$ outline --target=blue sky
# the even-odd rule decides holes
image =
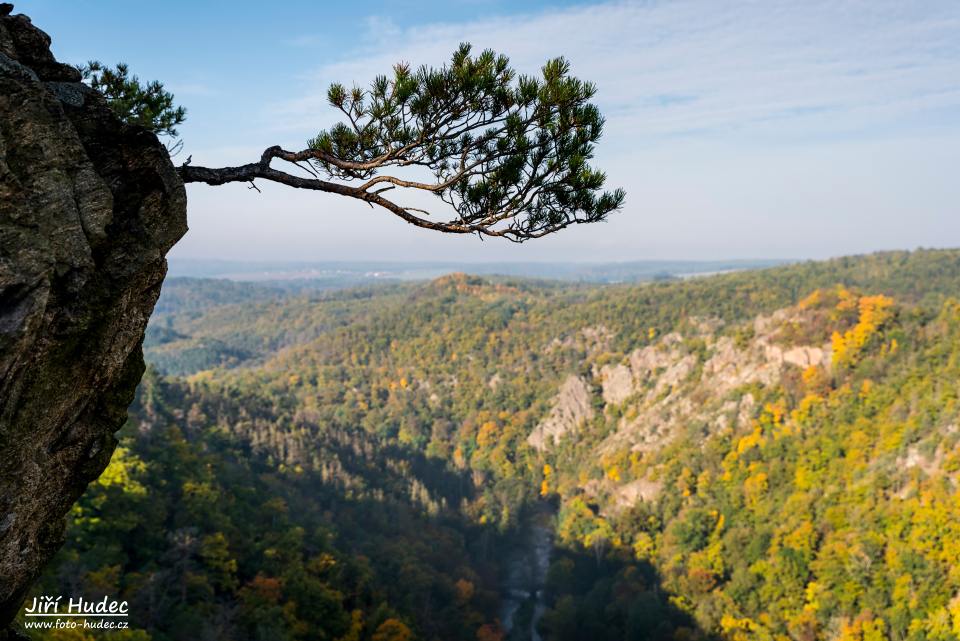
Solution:
[[[363,85],[397,61],[441,65],[460,40],[505,52],[522,72],[535,72],[546,58],[562,54],[571,60],[574,74],[598,84],[597,101],[608,122],[595,162],[608,173],[610,185],[627,189],[627,206],[604,224],[582,227],[522,245],[442,235],[410,227],[387,213],[333,196],[262,184],[262,195],[238,185],[222,187],[190,186],[189,234],[174,250],[174,256],[253,259],[620,260],[682,258],[821,257],[891,248],[960,246],[960,8],[958,1],[765,1],[699,0],[587,3],[469,1],[329,3],[166,2],[162,3],[35,1],[15,4],[53,37],[55,52],[62,61],[126,61],[143,79],[161,79],[190,113],[182,132],[187,157],[209,166],[250,162],[273,143],[295,149],[336,118],[323,99],[330,81]]]

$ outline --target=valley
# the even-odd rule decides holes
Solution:
[[[680,281],[605,285],[462,274],[325,291],[200,279],[168,280],[144,340],[148,369],[112,463],[73,509],[67,544],[34,591],[124,595],[141,626],[129,639],[585,639],[947,640],[960,633],[960,511],[956,488],[960,472],[960,250],[918,250],[803,263]]]

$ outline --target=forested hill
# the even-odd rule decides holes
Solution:
[[[524,307],[535,307],[550,325],[546,332],[558,337],[582,320],[618,325],[617,343],[628,347],[646,328],[648,320],[671,326],[686,315],[703,315],[736,322],[791,304],[809,290],[841,283],[861,289],[880,289],[911,304],[956,294],[956,273],[960,256],[953,250],[886,253],[799,264],[760,271],[746,271],[684,281],[598,286],[494,277],[467,279],[475,283],[510,284],[524,293]],[[283,289],[277,286],[208,279],[172,278],[166,281],[144,343],[148,362],[166,373],[188,374],[207,369],[262,363],[282,347],[309,342],[331,328],[352,324],[377,309],[384,318],[403,317],[408,300],[422,290],[433,291],[437,288],[413,283],[374,285],[338,291],[310,291],[308,286]],[[581,320],[562,313],[572,303],[571,313],[585,316]]]
[[[429,282],[316,294],[183,280],[167,285],[148,337],[147,358],[159,368],[146,376],[114,462],[77,506],[67,545],[39,589],[125,594],[148,636],[157,639],[499,639],[505,552],[532,505],[552,506],[557,544],[547,577],[547,608],[538,625],[544,639],[951,639],[960,633],[960,509],[955,486],[959,472],[960,250],[878,254],[675,282],[598,287],[455,274]],[[510,635],[525,639],[531,608],[521,608]]]

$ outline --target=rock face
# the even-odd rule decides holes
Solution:
[[[628,413],[619,420],[618,429],[606,438],[600,447],[601,452],[610,453],[628,445],[635,452],[653,451],[669,443],[686,425],[697,424],[719,429],[748,423],[756,408],[752,394],[737,391],[743,386],[753,384],[768,386],[778,383],[789,368],[804,369],[814,364],[829,371],[831,358],[830,345],[803,345],[787,347],[778,344],[778,333],[784,325],[796,321],[794,309],[778,310],[771,317],[759,317],[752,323],[753,337],[746,345],[738,346],[732,337],[716,333],[721,324],[703,321],[694,337],[708,350],[699,369],[696,357],[685,349],[685,338],[678,333],[667,334],[652,344],[636,350],[627,356],[625,363],[604,366],[599,370],[606,405],[624,405]]]
[[[605,403],[611,405],[618,405],[622,403],[634,393],[634,384],[632,372],[628,367],[622,364],[612,366],[608,365],[601,367],[602,393]]]
[[[583,423],[592,419],[595,413],[592,405],[591,392],[583,378],[575,376],[569,376],[561,386],[554,400],[554,404],[549,415],[529,435],[527,441],[531,446],[539,451],[548,449],[559,442],[566,435],[579,429]]]
[[[806,393],[805,370],[819,368],[811,374],[829,377],[832,370],[832,346],[818,313],[798,304],[728,326],[719,318],[686,318],[677,330],[649,340],[629,353],[612,354],[608,348],[616,336],[605,334],[604,349],[589,351],[569,337],[564,346],[578,348],[587,355],[578,367],[590,366],[591,378],[568,374],[561,384],[551,407],[528,436],[527,443],[539,452],[548,452],[561,443],[574,449],[579,457],[594,459],[605,471],[603,477],[580,480],[577,486],[586,499],[601,506],[600,514],[612,516],[641,502],[654,502],[661,496],[679,491],[660,475],[665,468],[657,465],[657,453],[681,437],[704,439],[714,435],[741,435],[752,432],[767,404],[757,400],[763,388],[782,387],[793,394]],[[915,467],[928,474],[942,463],[939,452],[925,458],[912,451],[899,461],[901,468]],[[587,438],[582,440],[584,423],[598,418]],[[559,338],[553,338],[545,349],[562,343]],[[585,336],[584,330],[570,336]],[[955,425],[946,430],[960,431]]]
[[[0,4],[0,639],[15,633],[6,630],[31,584],[61,544],[67,510],[106,466],[116,444],[114,433],[122,424],[144,367],[140,343],[166,271],[165,254],[186,231],[186,193],[165,150],[152,133],[120,123],[100,96],[79,82],[78,71],[55,60],[49,49],[50,39],[23,15],[11,15],[12,5]]]

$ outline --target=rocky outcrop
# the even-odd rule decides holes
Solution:
[[[616,491],[610,506],[615,510],[632,507],[641,501],[646,502],[653,502],[658,498],[663,487],[663,483],[659,481],[652,481],[645,479],[639,479],[620,486]]]
[[[539,451],[546,450],[560,442],[567,434],[577,431],[585,422],[591,420],[595,414],[592,403],[592,392],[583,378],[576,376],[569,376],[561,386],[556,397],[552,408],[549,414],[541,423],[536,426],[527,439],[528,444]]]
[[[600,371],[600,375],[602,386],[602,395],[605,403],[612,405],[618,405],[622,403],[634,393],[634,385],[633,376],[630,369],[621,363],[613,366],[607,365],[603,366]]]
[[[79,82],[78,71],[55,60],[49,49],[50,39],[23,15],[11,15],[12,5],[0,4],[0,631],[8,626],[33,580],[61,544],[67,511],[84,489],[106,467],[115,446],[114,432],[122,425],[144,366],[141,351],[142,337],[166,271],[165,254],[186,231],[186,193],[165,150],[151,132],[121,124],[100,96]]]
[[[706,348],[700,368],[696,356],[690,352],[685,337],[676,332],[668,334],[651,344],[635,350],[625,358],[625,363],[603,365],[598,371],[604,400],[608,406],[619,406],[622,414],[617,429],[602,442],[598,451],[607,454],[629,447],[635,452],[651,452],[668,444],[689,425],[699,425],[718,430],[748,424],[756,410],[753,395],[736,391],[750,384],[769,386],[779,383],[785,370],[791,368],[805,369],[814,365],[829,371],[831,360],[830,345],[783,345],[779,335],[786,325],[806,322],[798,310],[788,308],[753,320],[751,340],[739,345],[732,336],[719,334],[721,323],[706,318],[691,322],[694,339]]]

